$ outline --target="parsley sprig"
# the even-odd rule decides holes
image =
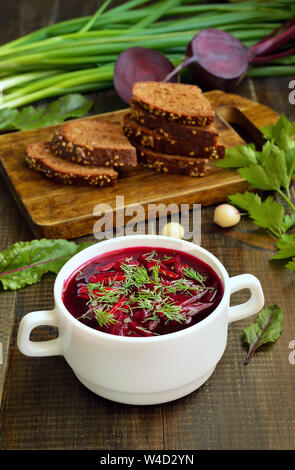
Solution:
[[[229,201],[236,206],[246,211],[256,225],[268,230],[277,240],[278,253],[272,259],[289,259],[286,268],[295,271],[295,234],[286,233],[295,226],[295,205],[292,200],[291,187],[295,174],[295,142],[293,138],[295,133],[295,123],[289,120],[282,114],[274,126],[264,126],[261,130],[266,141],[261,151],[257,150],[253,144],[242,145],[226,149],[226,158],[215,163],[218,167],[227,168],[235,168],[244,179],[255,189],[267,191],[273,191],[277,193],[277,200],[270,196],[263,200],[259,194],[252,192],[239,193],[229,196]],[[287,213],[282,203],[284,201],[289,207],[289,212]]]

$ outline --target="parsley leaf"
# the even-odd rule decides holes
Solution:
[[[295,256],[293,248],[293,238],[283,238],[287,231],[295,226],[295,206],[292,201],[290,187],[295,174],[295,140],[293,139],[295,131],[295,123],[288,120],[285,116],[281,115],[276,124],[272,126],[263,126],[262,131],[264,136],[267,140],[260,152],[256,150],[253,144],[235,147],[227,150],[225,159],[217,163],[217,166],[228,168],[236,168],[240,175],[255,189],[270,191],[276,191],[281,199],[285,201],[292,210],[292,214],[285,214],[284,206],[270,197],[263,201],[259,195],[247,192],[230,196],[229,200],[235,205],[247,211],[249,215],[257,226],[268,229],[279,240],[277,245],[279,250],[278,254],[274,257],[276,259]],[[293,264],[290,260],[288,267],[293,270]]]
[[[252,358],[256,350],[261,346],[269,342],[275,342],[280,336],[282,332],[283,324],[283,313],[281,309],[276,305],[271,306],[263,309],[258,315],[254,323],[243,330],[244,336],[243,341],[249,344],[249,348],[247,356],[245,360],[244,364],[248,364]]]
[[[283,223],[283,227],[282,227],[284,232],[286,232],[294,226],[295,226],[295,213],[291,213],[293,214],[286,214],[284,217]]]
[[[276,124],[272,126],[263,126],[261,129],[263,135],[267,140],[271,140],[275,142],[280,148],[286,151],[291,148],[295,148],[295,141],[291,138],[295,133],[295,123],[288,120],[286,116],[282,115],[281,114]]]
[[[284,234],[286,225],[284,225],[285,218],[284,217],[284,209],[282,205],[277,202],[276,203],[270,195],[264,202],[258,194],[251,193],[247,191],[243,194],[238,193],[229,197],[229,199],[234,205],[247,211],[248,214],[257,226],[268,229],[278,238],[283,234]]]
[[[293,178],[295,173],[295,145],[294,147],[290,149],[285,152],[286,163],[289,179]]]
[[[216,161],[216,166],[224,168],[239,168],[251,165],[257,165],[257,156],[258,152],[255,149],[255,144],[248,144],[244,145],[237,146],[233,148],[226,148],[226,158]]]
[[[258,158],[259,164],[248,166],[244,168],[241,168],[237,171],[255,188],[265,190],[274,190],[279,191],[281,187],[288,189],[290,184],[290,177],[288,174],[285,156],[285,152],[271,142],[267,142],[263,147],[261,154],[260,152]]]
[[[293,235],[284,235],[278,240],[276,245],[279,251],[278,252],[272,259],[283,259],[288,258],[295,257],[295,234],[291,234]]]
[[[293,259],[286,264],[288,265],[285,265],[285,267],[293,271],[295,271],[295,257],[293,258],[291,258]]]
[[[288,173],[291,178],[294,174],[295,168],[295,140],[292,138],[295,133],[295,123],[288,120],[284,115],[280,115],[280,117],[277,122],[274,126],[265,126],[261,128],[261,130],[265,138],[273,142],[281,149],[285,152],[285,157]]]

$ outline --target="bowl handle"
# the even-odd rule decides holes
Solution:
[[[30,335],[32,330],[40,326],[56,326],[57,322],[55,316],[55,310],[49,311],[40,311],[32,312],[24,316],[21,321],[19,327],[17,339],[17,345],[19,349],[24,355],[31,356],[45,356],[62,355],[63,353],[62,342],[60,337],[52,340],[35,342],[30,340]]]
[[[263,308],[264,304],[264,297],[261,285],[259,280],[254,276],[250,274],[244,274],[236,276],[229,279],[230,285],[230,294],[238,291],[242,289],[250,289],[251,295],[249,299],[245,302],[239,305],[229,307],[228,319],[229,323],[242,319],[257,313]]]

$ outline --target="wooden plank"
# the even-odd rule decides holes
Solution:
[[[222,201],[230,194],[247,189],[247,183],[234,171],[219,169],[212,164],[212,172],[207,176],[199,179],[169,174],[165,175],[144,169],[138,169],[123,176],[115,187],[109,188],[74,187],[58,184],[27,168],[24,162],[25,148],[29,143],[40,140],[50,140],[57,126],[0,136],[0,160],[3,173],[18,205],[36,236],[56,238],[72,238],[92,233],[95,217],[93,213],[95,205],[102,203],[109,204],[113,213],[116,209],[116,195],[125,196],[125,206],[133,204],[142,204],[146,210],[148,204],[160,201],[166,204],[171,203],[200,203],[205,206]],[[244,142],[229,124],[239,124],[249,132],[256,141],[261,140],[260,126],[274,123],[279,116],[269,108],[236,95],[215,91],[206,94],[217,111],[217,125],[222,139],[226,146],[233,146]],[[126,110],[91,117],[98,119],[121,120]]]
[[[0,252],[8,248],[10,244],[21,240],[25,240],[32,236],[19,211],[14,203],[13,199],[0,175],[0,212],[1,216],[0,231]],[[17,292],[0,292],[1,297],[0,306],[0,344],[2,359],[2,363],[0,363],[0,403],[5,382],[5,378],[8,370],[9,364],[12,329],[12,325],[14,320],[14,312],[17,301]]]
[[[38,0],[31,0],[29,8],[27,2],[20,0],[17,8],[14,2],[2,2],[0,8],[0,43],[3,44],[24,34],[30,33],[36,23],[41,27],[46,25],[54,21],[54,3],[50,0],[45,0],[41,2]],[[1,232],[0,243],[0,251],[4,250],[11,244],[17,241],[26,239],[31,236],[29,231],[12,199],[0,174],[0,207],[1,221],[0,228]],[[9,367],[11,337],[15,306],[17,302],[17,292],[1,292],[0,313],[0,344],[2,355],[2,364],[0,364],[0,404],[6,375]]]
[[[55,16],[55,2],[51,0],[43,0],[41,3],[40,0],[30,0],[30,4],[25,0],[19,0],[16,7],[15,2],[1,2],[0,19],[0,43],[3,44],[34,31],[34,26],[37,24],[39,28],[45,27],[54,22]]]

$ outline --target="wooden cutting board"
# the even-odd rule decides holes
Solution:
[[[247,183],[234,171],[215,168],[209,176],[198,178],[158,173],[145,169],[137,169],[125,175],[114,188],[75,187],[58,184],[27,168],[24,162],[25,149],[28,144],[40,140],[50,140],[57,126],[12,133],[0,136],[0,166],[5,179],[21,211],[36,237],[57,238],[75,238],[93,233],[93,226],[98,217],[93,215],[94,207],[102,202],[109,205],[114,214],[116,210],[116,196],[124,196],[124,207],[141,203],[146,211],[148,203],[181,204],[190,204],[199,203],[205,206],[224,201],[229,194],[247,189]],[[205,93],[216,111],[216,125],[226,146],[234,146],[245,142],[245,140],[254,141],[258,146],[264,142],[259,128],[264,125],[274,124],[279,116],[270,108],[237,95],[224,93],[219,90]],[[119,121],[128,110],[123,110],[90,117],[104,120]]]

